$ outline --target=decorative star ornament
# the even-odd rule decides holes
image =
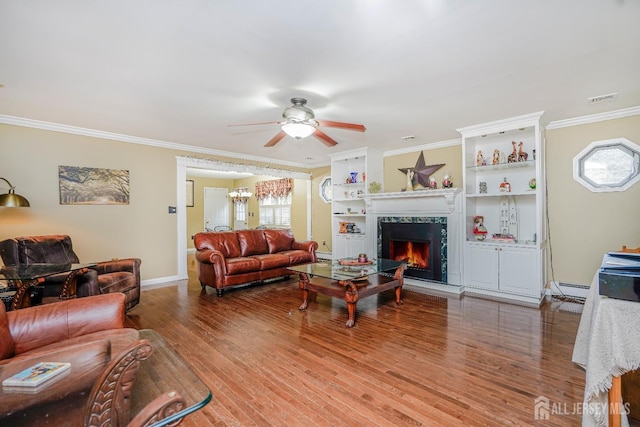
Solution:
[[[415,186],[417,182],[426,188],[429,187],[429,177],[434,173],[446,164],[426,165],[423,152],[421,152],[416,164],[413,168],[399,168],[398,170],[402,172],[406,175],[409,171],[413,171],[414,175],[411,183]]]

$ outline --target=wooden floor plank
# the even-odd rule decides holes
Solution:
[[[304,312],[300,312],[301,294],[296,280],[287,280],[230,291],[220,298],[210,289],[203,291],[195,278],[195,262],[189,256],[189,280],[143,289],[140,304],[127,315],[131,327],[157,329],[213,391],[214,397],[208,405],[183,421],[182,426],[396,426],[468,426],[523,425],[572,426],[581,424],[579,413],[556,413],[542,423],[534,419],[534,401],[539,395],[570,409],[581,402],[584,385],[584,371],[570,361],[580,316],[579,310],[563,311],[557,303],[545,302],[540,309],[484,299],[430,294],[412,287],[405,287],[402,306],[395,306],[393,290],[358,301],[355,328],[346,328],[347,311],[345,302],[319,294]]]

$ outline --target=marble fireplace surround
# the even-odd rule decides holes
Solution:
[[[425,218],[431,218],[435,221],[440,221],[435,218],[446,218],[447,230],[447,283],[406,278],[404,283],[420,287],[455,293],[462,293],[462,256],[461,249],[463,220],[462,215],[462,196],[461,189],[453,188],[451,189],[429,190],[421,190],[406,192],[384,193],[369,194],[362,196],[366,204],[366,211],[370,221],[367,221],[368,233],[375,237],[376,246],[375,253],[377,253],[378,231],[379,220],[391,217],[410,217],[416,222],[432,221]]]

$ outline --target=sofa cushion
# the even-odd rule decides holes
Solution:
[[[132,273],[123,271],[99,275],[98,278],[99,286],[102,293],[123,292],[137,287],[136,276]]]
[[[262,230],[238,230],[237,234],[240,245],[242,256],[246,257],[249,256],[259,254],[264,254],[268,253],[268,247]]]
[[[245,273],[258,271],[260,268],[260,262],[256,259],[252,257],[237,257],[233,258],[229,258],[225,259],[226,270],[228,275],[233,275]]]
[[[286,254],[278,253],[277,254],[273,254],[253,255],[252,258],[259,260],[260,264],[260,270],[266,270],[276,268],[290,266],[290,258]]]
[[[294,240],[294,236],[290,230],[278,229],[265,229],[264,234],[265,238],[268,245],[268,253],[275,253],[290,250]]]
[[[4,303],[0,303],[0,360],[6,359],[12,357],[14,354],[14,342],[11,335],[8,324],[8,320],[5,309]]]
[[[202,250],[209,249],[219,251],[226,258],[232,258],[241,256],[240,246],[237,237],[237,233],[232,231],[233,232],[219,232],[197,233],[194,238],[194,244],[197,250]]]

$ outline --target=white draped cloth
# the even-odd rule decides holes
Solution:
[[[640,303],[599,296],[598,272],[592,282],[583,310],[574,346],[572,361],[585,369],[585,385],[582,426],[608,426],[608,391],[611,387],[613,376],[619,376],[627,372],[640,368]],[[629,426],[627,416],[622,409],[622,426]]]

